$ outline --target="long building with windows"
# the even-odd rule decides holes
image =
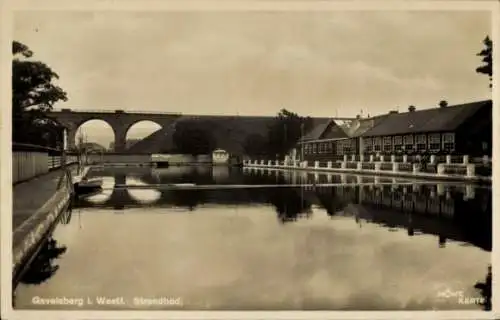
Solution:
[[[363,154],[417,154],[426,152],[433,154],[465,154],[475,156],[491,155],[492,133],[492,100],[476,102],[451,106],[443,103],[439,107],[422,110],[418,110],[410,105],[408,112],[390,114],[379,125],[372,128],[362,135]]]
[[[331,160],[344,155],[406,155],[427,153],[436,154],[454,154],[476,156],[492,155],[492,100],[486,100],[471,103],[449,106],[445,103],[433,108],[419,110],[411,105],[406,112],[401,113],[396,111],[370,118],[359,118],[348,125],[341,125],[332,120],[326,121],[318,125],[306,135],[299,140],[298,145],[303,160]]]
[[[320,124],[299,140],[298,147],[301,153],[301,159],[310,161],[317,160],[329,160],[346,155],[358,154],[361,152],[362,142],[361,138],[364,133],[374,127],[380,124],[387,115],[382,115],[369,118],[358,118],[350,123],[338,124],[335,120],[330,119]]]

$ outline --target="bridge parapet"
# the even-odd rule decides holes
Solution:
[[[105,114],[110,114],[121,113],[133,115],[143,115],[141,114],[148,115],[175,115],[182,116],[182,113],[166,112],[157,111],[139,110],[124,110],[120,109],[112,110],[87,109],[79,109],[64,108],[60,109],[54,109],[49,113],[72,113],[79,114],[77,113],[84,114],[96,113]]]

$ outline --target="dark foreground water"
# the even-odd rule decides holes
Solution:
[[[100,193],[78,201],[71,213],[66,214],[15,292],[15,309],[135,309],[304,310],[486,309],[490,293],[487,278],[491,247],[491,188],[461,184],[431,184],[402,179],[276,171],[262,169],[194,168],[176,168],[166,169],[112,169],[92,170],[91,175],[104,179],[104,190]],[[191,183],[214,186],[201,190],[178,190],[164,187],[173,183]],[[123,184],[136,186],[131,189],[114,187]]]

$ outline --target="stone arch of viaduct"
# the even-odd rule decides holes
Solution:
[[[67,147],[70,151],[76,147],[76,133],[79,127],[86,122],[92,120],[101,120],[106,122],[112,129],[114,133],[114,152],[124,152],[126,148],[126,135],[129,129],[135,124],[141,121],[152,121],[165,128],[175,123],[182,115],[170,113],[170,114],[131,112],[127,112],[119,110],[107,112],[99,111],[76,111],[69,109],[61,109],[63,110],[50,112],[49,116],[54,119],[66,128],[67,136]]]

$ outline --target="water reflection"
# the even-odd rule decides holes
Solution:
[[[56,240],[49,238],[46,242],[41,249],[39,253],[32,263],[30,267],[24,274],[21,278],[20,282],[25,284],[38,285],[44,282],[53,276],[59,268],[59,266],[54,264],[54,260],[59,258],[63,254],[66,252],[67,248],[64,246],[58,246]]]
[[[492,268],[490,264],[488,267],[488,271],[485,278],[484,282],[480,282],[478,281],[474,286],[475,289],[479,291],[481,295],[484,300],[485,301],[480,304],[483,306],[483,310],[488,311],[490,311],[492,307],[492,300],[491,302],[492,294]]]
[[[40,286],[24,286],[19,291],[19,308],[41,308],[30,304],[32,297],[50,294],[66,296],[120,295],[129,296],[183,296],[186,309],[310,309],[370,310],[379,309],[491,309],[491,268],[485,277],[485,267],[490,263],[491,239],[491,189],[462,184],[421,184],[407,179],[262,170],[236,170],[225,167],[176,167],[171,169],[124,169],[94,172],[93,176],[107,179],[107,200],[98,202],[80,198],[75,209],[79,214],[72,222],[76,228],[59,227],[52,237],[71,248],[71,254],[64,255],[64,267],[49,281]],[[437,302],[435,285],[464,291],[467,296],[484,298],[484,305],[463,305],[452,299]],[[157,184],[169,183],[215,184],[209,188],[192,190],[164,189]],[[57,270],[53,265],[40,263],[32,267],[38,270]],[[85,228],[76,229],[80,215],[85,216]],[[91,254],[94,268],[81,268]],[[124,184],[150,187],[143,189],[116,187]],[[233,188],[218,188],[225,184],[239,185]],[[344,183],[336,186],[325,186],[321,183]],[[70,221],[70,215],[61,221]]]
[[[313,213],[312,207],[317,206],[324,209],[331,218],[339,215],[352,217],[360,226],[364,223],[373,223],[383,226],[390,231],[405,230],[408,236],[413,237],[423,233],[438,236],[438,246],[444,248],[449,240],[458,241],[477,246],[485,250],[491,250],[492,202],[491,190],[464,184],[422,184],[391,178],[327,174],[321,175],[304,172],[297,172],[254,170],[247,171],[225,167],[175,167],[166,169],[127,171],[97,171],[92,174],[104,176],[107,186],[111,186],[111,178],[118,184],[124,184],[145,186],[152,185],[150,189],[104,189],[102,194],[79,200],[76,206],[85,208],[94,207],[109,207],[119,211],[127,208],[148,206],[163,207],[184,207],[191,211],[200,206],[211,204],[227,205],[231,204],[244,205],[252,203],[273,204],[278,220],[284,223],[310,217]],[[152,183],[162,182],[177,183],[227,184],[248,185],[248,188],[225,189],[174,190],[157,188]],[[320,183],[326,181],[347,183],[339,186],[321,186]],[[301,187],[276,187],[275,185],[293,184],[293,182],[305,184]],[[251,188],[252,185],[273,185],[274,187]],[[360,185],[364,183],[373,183],[369,185]],[[157,176],[152,181],[150,176]]]
[[[268,201],[275,206],[278,219],[283,223],[295,221],[300,218],[309,218],[312,214],[312,208],[311,210],[312,203],[305,197],[300,195],[301,190],[290,188],[277,188],[275,189],[268,190]]]
[[[159,200],[162,195],[160,191],[153,189],[128,189],[128,194],[133,200],[138,202],[138,203],[147,205],[155,202]],[[125,183],[128,185],[143,186],[148,186],[149,184],[144,182],[141,180],[134,177],[126,177]]]
[[[173,190],[166,193],[164,193],[169,201],[171,203],[175,206],[183,207],[187,207],[192,212],[196,207],[204,202],[205,196],[205,190]]]

